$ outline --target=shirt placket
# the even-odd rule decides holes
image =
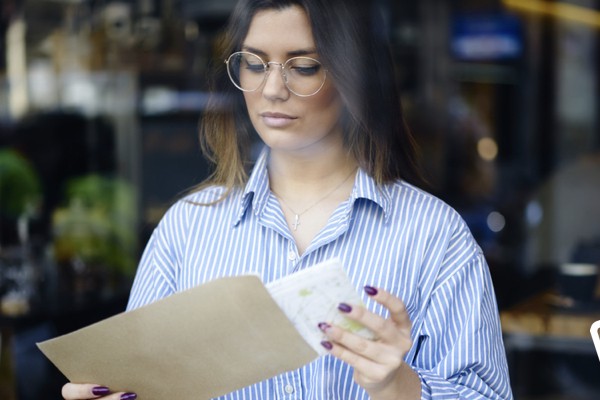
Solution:
[[[293,240],[288,240],[287,251],[287,258],[288,270],[289,272],[293,272],[296,268],[298,264],[300,261],[300,256],[298,252],[297,246]]]
[[[277,376],[274,380],[275,390],[277,399],[284,400],[299,400],[303,399],[303,393],[300,374],[298,371],[295,371],[284,374]]]

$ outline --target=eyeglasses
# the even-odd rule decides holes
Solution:
[[[280,71],[285,85],[289,91],[300,97],[306,97],[314,95],[319,92],[324,85],[327,71],[318,60],[308,57],[295,57],[291,58],[284,63],[270,62],[265,62],[258,56],[252,53],[242,51],[231,54],[225,62],[227,66],[227,72],[233,84],[239,89],[246,92],[250,92],[255,91],[261,87],[266,80],[271,70],[272,65],[280,67]]]

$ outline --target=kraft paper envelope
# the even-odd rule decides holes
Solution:
[[[305,341],[274,301],[258,277],[253,275],[219,279],[171,296],[133,311],[120,314],[66,335],[40,343],[38,347],[71,382],[103,384],[116,391],[135,391],[140,400],[190,399],[201,400],[219,396],[290,370],[297,369],[316,358],[317,354]]]

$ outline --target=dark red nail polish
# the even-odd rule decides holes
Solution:
[[[121,395],[120,400],[133,400],[137,398],[137,395],[134,393],[125,393]]]
[[[93,388],[92,389],[92,394],[96,396],[102,396],[110,394],[110,390],[108,387],[102,386],[97,386]]]
[[[318,328],[322,331],[324,332],[329,328],[331,327],[328,323],[322,322],[318,324]]]
[[[364,290],[369,296],[373,296],[377,295],[378,292],[377,289],[371,286],[364,286]]]
[[[334,347],[333,346],[331,342],[327,341],[322,341],[321,344],[325,349],[330,350]]]
[[[346,313],[350,313],[352,311],[352,307],[349,305],[345,303],[340,303],[338,307],[338,309],[342,312]]]

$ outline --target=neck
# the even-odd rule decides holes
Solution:
[[[269,163],[269,176],[271,189],[279,195],[285,198],[293,196],[299,200],[309,200],[329,190],[337,185],[350,175],[357,167],[357,163],[353,156],[342,150],[332,154],[321,154],[317,156],[302,156],[276,153],[272,151]]]
[[[278,152],[271,152],[268,169],[271,190],[278,199],[291,232],[300,253],[304,252],[316,234],[322,229],[333,212],[344,200],[348,199],[353,187],[357,164],[356,160],[339,146],[336,151],[311,157],[303,157],[296,155],[282,154]]]

